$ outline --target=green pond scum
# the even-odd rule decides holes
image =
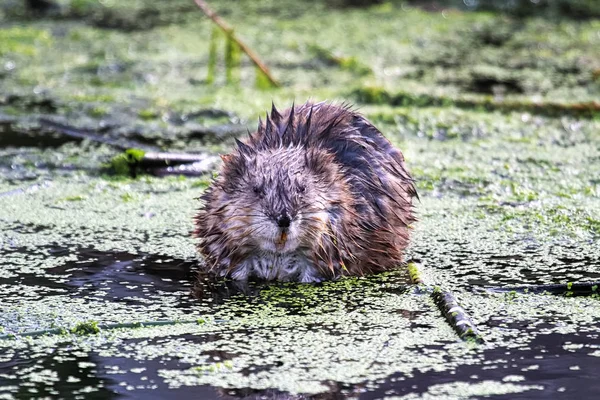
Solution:
[[[73,328],[72,328],[71,332],[78,335],[87,335],[99,333],[100,329],[98,326],[98,322],[96,321],[85,321],[87,322],[82,322],[78,324]]]
[[[596,377],[600,364],[600,306],[598,288],[600,258],[600,4],[592,0],[435,1],[285,0],[206,1],[262,60],[280,85],[274,88],[243,51],[189,0],[161,2],[97,0],[2,1],[0,5],[0,398],[188,398],[359,398],[363,399],[594,398],[600,390]],[[235,141],[253,130],[273,101],[280,110],[308,99],[350,103],[402,150],[419,192],[406,267],[388,273],[313,284],[238,282],[211,279],[197,274],[202,261],[191,233],[200,197],[217,172],[217,162],[201,176],[152,176],[139,166],[148,152],[194,153],[213,157],[230,151]],[[42,118],[92,134],[96,140],[67,136],[39,122]]]

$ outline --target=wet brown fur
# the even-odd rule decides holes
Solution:
[[[308,103],[279,113],[274,106],[264,121],[260,121],[257,132],[250,134],[246,142],[239,142],[235,151],[222,157],[223,164],[219,174],[201,198],[203,204],[195,219],[195,237],[201,239],[198,248],[206,260],[205,269],[226,276],[252,251],[251,238],[253,234],[250,222],[258,212],[269,214],[270,210],[259,210],[251,188],[261,183],[261,177],[252,174],[261,167],[251,162],[260,152],[269,152],[275,160],[279,151],[282,158],[280,164],[304,164],[310,176],[303,181],[307,186],[302,196],[288,187],[274,187],[269,195],[284,197],[286,202],[293,202],[306,215],[313,215],[317,209],[326,210],[331,217],[325,225],[320,218],[305,218],[300,248],[307,253],[323,278],[330,279],[345,275],[360,275],[397,268],[403,262],[403,253],[409,242],[410,225],[415,221],[412,199],[417,195],[413,180],[405,166],[404,157],[369,121],[348,107],[324,103]],[[304,160],[287,160],[286,148],[302,148],[302,153],[290,152],[288,157],[304,157]]]

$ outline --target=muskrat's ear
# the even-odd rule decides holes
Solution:
[[[224,173],[221,175],[229,177],[227,179],[235,181],[235,178],[244,175],[247,169],[246,167],[247,159],[245,156],[234,153],[223,155],[220,156],[223,161],[222,172]]]
[[[232,162],[234,157],[233,155],[229,154],[223,154],[219,156],[225,164],[228,164]]]

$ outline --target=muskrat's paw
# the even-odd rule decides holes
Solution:
[[[251,268],[243,264],[242,265],[233,270],[229,275],[230,278],[237,281],[247,281],[251,276]]]
[[[311,267],[306,267],[300,274],[298,278],[298,282],[305,283],[318,283],[323,281],[324,279],[316,270],[315,268]]]

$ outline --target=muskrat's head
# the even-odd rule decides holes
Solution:
[[[327,234],[343,212],[344,198],[348,196],[346,183],[332,154],[320,149],[306,149],[301,146],[270,148],[259,150],[239,142],[237,152],[223,157],[224,163],[221,174],[215,183],[213,194],[217,211],[221,216],[222,230],[231,246],[248,249],[259,249],[271,252],[287,253],[300,249],[310,250],[321,243],[322,235]]]

